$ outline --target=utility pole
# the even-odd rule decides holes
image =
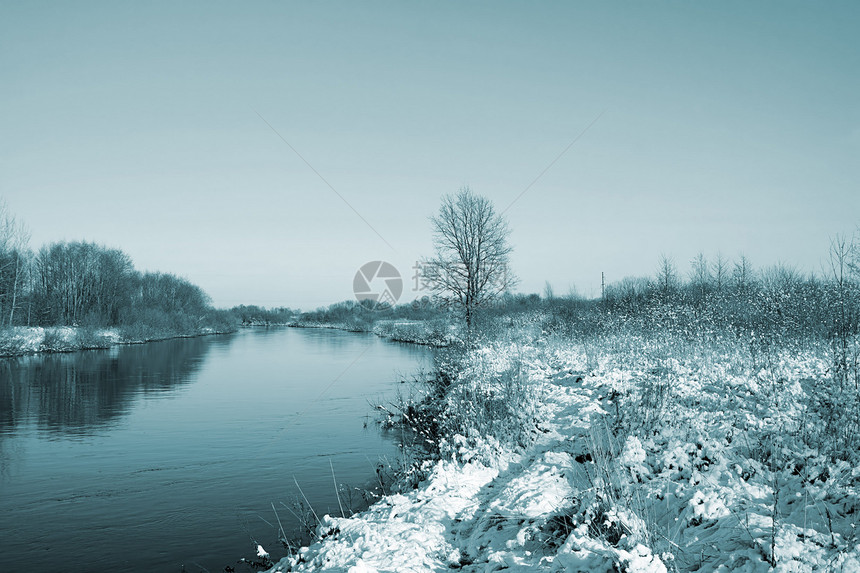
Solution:
[[[605,277],[604,272],[601,272],[601,300],[605,300]]]

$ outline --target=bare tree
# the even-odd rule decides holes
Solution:
[[[445,301],[463,309],[467,326],[471,330],[476,309],[492,301],[515,285],[515,279],[509,269],[509,255],[513,249],[508,245],[509,228],[505,220],[497,213],[489,200],[472,192],[468,187],[463,187],[456,196],[444,196],[438,215],[431,217],[434,239],[435,257],[426,263],[426,275],[431,288]]]
[[[606,286],[604,296],[606,300],[624,303],[632,307],[634,306],[650,292],[656,288],[654,283],[650,279],[643,277],[626,277],[621,280]]]
[[[722,253],[718,252],[714,261],[711,266],[712,276],[716,290],[721,292],[725,288],[729,270],[728,267],[728,262]]]
[[[11,327],[15,312],[18,307],[25,284],[28,255],[27,247],[29,240],[29,233],[23,223],[19,222],[8,210],[4,201],[0,198],[0,313],[0,326],[5,322]]]
[[[64,242],[42,247],[35,258],[33,294],[42,324],[76,325],[86,320],[90,323],[113,324],[118,323],[120,310],[129,306],[130,284],[134,271],[130,258],[121,251],[86,242]]]
[[[752,279],[752,268],[748,258],[744,254],[740,254],[739,259],[734,263],[733,276],[735,287],[739,292],[746,292],[751,285]]]
[[[852,279],[853,258],[856,252],[856,244],[853,236],[850,240],[841,234],[830,240],[829,275],[834,303],[831,332],[834,355],[834,377],[842,386],[848,378],[849,373],[854,371],[856,385],[857,381],[857,364],[852,364],[850,348],[853,344],[860,320],[858,315],[856,285]]]
[[[712,278],[707,260],[703,253],[700,252],[691,262],[691,267],[690,278],[693,286],[700,301],[704,300],[706,294],[711,284]]]
[[[551,301],[555,298],[554,289],[549,281],[545,281],[544,292],[544,299],[547,301]]]
[[[668,297],[678,289],[679,285],[679,281],[676,267],[672,258],[662,253],[659,260],[657,275],[657,279],[658,289],[664,297]]]

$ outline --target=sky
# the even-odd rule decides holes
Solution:
[[[672,257],[683,274],[696,254],[733,260],[743,253],[756,268],[785,263],[803,272],[821,272],[832,236],[853,233],[860,221],[860,2],[432,2],[0,2],[0,199],[31,231],[31,248],[61,240],[87,240],[123,249],[141,270],[172,272],[200,285],[218,306],[249,304],[311,308],[351,298],[354,274],[367,261],[390,261],[405,278],[403,301],[427,293],[413,290],[414,264],[433,250],[430,220],[443,197],[466,186],[491,200],[511,226],[511,265],[522,292],[541,292],[547,280],[557,294],[600,295],[601,272],[608,283],[630,276],[654,276],[661,254]]]

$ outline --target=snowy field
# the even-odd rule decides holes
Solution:
[[[834,420],[826,398],[832,387],[827,347],[783,348],[718,338],[693,343],[671,337],[603,336],[581,343],[537,336],[486,344],[470,353],[462,376],[453,383],[449,396],[504,396],[497,373],[516,372],[522,402],[513,406],[526,422],[526,439],[512,445],[508,431],[463,431],[439,446],[439,459],[423,463],[426,477],[417,487],[384,497],[367,511],[351,517],[323,516],[316,543],[273,565],[271,571],[496,571],[541,570],[565,572],[762,571],[860,571],[857,525],[860,520],[860,465],[846,444],[854,444],[856,415]],[[483,429],[504,428],[481,422]]]

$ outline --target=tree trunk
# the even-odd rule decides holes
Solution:
[[[16,260],[15,273],[13,278],[12,293],[12,299],[10,312],[9,317],[9,325],[11,328],[13,324],[14,312],[16,307],[18,284],[19,278],[20,264],[20,257],[16,252]]]

